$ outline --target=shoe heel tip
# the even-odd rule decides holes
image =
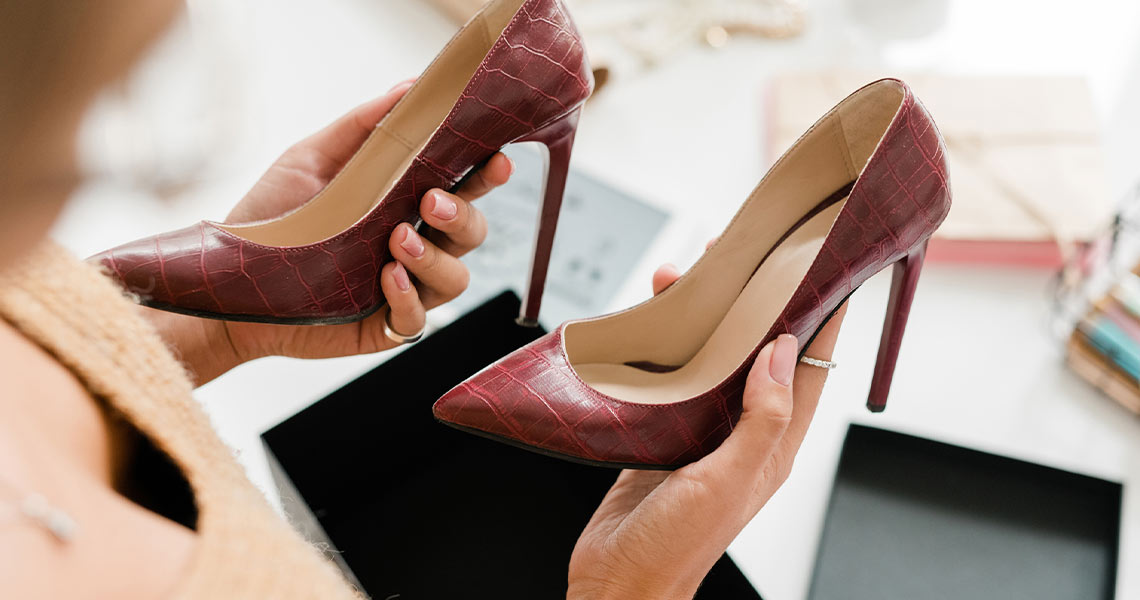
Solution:
[[[524,317],[518,317],[516,320],[516,324],[522,327],[531,328],[535,328],[539,327],[539,321],[536,319],[532,319]]]
[[[869,412],[874,413],[881,413],[885,411],[886,405],[884,404],[875,404],[869,403],[866,405]]]

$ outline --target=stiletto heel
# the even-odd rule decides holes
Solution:
[[[538,326],[538,320],[554,239],[568,175],[572,149],[580,116],[579,108],[531,135],[520,140],[520,142],[538,142],[546,148],[546,166],[544,172],[544,193],[539,213],[537,231],[526,291],[517,323],[530,328]]]
[[[929,114],[904,83],[887,79],[863,87],[824,116],[778,160],[719,237],[692,268],[666,290],[636,307],[600,317],[571,321],[486,368],[444,395],[432,408],[437,419],[460,429],[568,460],[620,468],[676,469],[709,454],[727,438],[740,419],[747,376],[764,346],[785,332],[807,341],[860,285],[874,274],[894,266],[892,293],[869,402],[872,412],[883,409],[927,241],[949,212],[951,202],[944,144]],[[527,315],[536,313],[562,181],[552,175],[543,214],[547,230],[536,260]],[[544,133],[565,164],[573,122],[569,119],[560,135]]]
[[[890,294],[875,367],[866,408],[872,412],[881,412],[885,409],[888,395],[906,324],[922,267],[928,242],[923,242],[912,250],[908,255],[894,264]]]

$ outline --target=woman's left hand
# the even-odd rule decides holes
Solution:
[[[569,566],[568,600],[676,600],[692,598],[705,576],[733,540],[781,486],[789,474],[797,452],[812,420],[828,371],[798,363],[796,338],[785,334],[763,348],[746,378],[741,419],[721,446],[703,458],[674,472],[623,470],[582,533],[574,549]],[[835,313],[808,347],[808,355],[829,360],[846,310],[845,304]],[[654,293],[660,293],[681,275],[668,264],[657,271],[653,279]]]
[[[467,287],[470,274],[458,258],[482,244],[488,228],[483,214],[470,203],[508,180],[515,167],[507,157],[498,153],[455,194],[438,189],[427,192],[421,200],[420,213],[432,232],[422,237],[408,224],[401,224],[390,238],[389,247],[395,260],[382,269],[379,281],[388,304],[375,314],[359,322],[327,326],[295,326],[209,320],[149,309],[141,309],[185,363],[199,386],[239,364],[260,357],[277,355],[301,358],[326,358],[377,352],[398,346],[384,334],[385,318],[389,318],[393,329],[410,336],[425,327],[425,311],[458,297]],[[403,82],[383,96],[361,106],[286,151],[229,214],[227,222],[240,223],[276,217],[294,209],[313,197],[340,171],[380,121],[409,89],[412,82]]]

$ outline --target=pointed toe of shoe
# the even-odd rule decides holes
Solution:
[[[560,329],[494,363],[444,395],[432,408],[437,419],[453,426],[549,455],[593,465],[671,470],[700,458],[717,447],[732,429],[731,415],[739,415],[741,405],[727,397],[707,398],[677,406],[617,402],[581,382],[563,351]]]
[[[122,281],[119,271],[119,268],[113,250],[107,250],[90,256],[86,260],[87,263],[98,268],[121,285]]]
[[[361,243],[339,253],[330,252],[323,245],[300,247],[272,247],[254,243],[227,232],[210,222],[202,222],[193,226],[122,245],[90,258],[144,305],[204,317],[232,320],[307,325],[342,323],[361,319],[378,309],[382,300],[376,276],[386,255],[377,256]]]
[[[437,420],[462,428],[484,430],[488,427],[494,429],[494,413],[488,403],[482,400],[465,382],[453,389],[436,401],[433,407],[433,414]]]
[[[252,276],[264,271],[280,270],[277,257],[270,256],[268,261],[242,248],[242,243],[235,238],[223,235],[216,227],[206,221],[192,226],[124,244],[90,257],[88,261],[98,265],[127,292],[137,298],[138,302],[146,306],[206,317],[246,320],[273,314],[268,298],[277,295],[273,286],[258,286]]]
[[[511,374],[510,367],[503,365],[514,356],[510,355],[504,359],[449,391],[433,404],[433,413],[436,419],[457,428],[498,439],[518,442],[541,447],[541,442],[533,425],[525,425],[534,419],[521,413],[529,411],[528,405],[534,400]]]
[[[606,400],[580,382],[562,351],[560,331],[556,331],[505,357],[451,390],[435,403],[433,410],[436,419],[455,427],[545,454],[585,463],[618,465],[656,462],[649,457],[633,455],[627,452],[642,445],[630,442],[628,436],[637,434],[623,424],[622,408],[607,406]]]
[[[187,312],[204,312],[217,311],[221,306],[208,292],[210,286],[203,265],[203,224],[192,227],[124,244],[90,257],[87,261],[100,267],[127,292],[136,297],[140,303],[149,306],[183,310]]]
[[[571,418],[575,407],[559,394],[545,394],[545,385],[536,379],[536,369],[548,371],[551,376],[561,376],[554,350],[558,343],[553,333],[503,358],[449,391],[433,405],[435,419],[455,427],[545,451],[563,452],[567,444],[564,438],[575,435],[573,431],[561,427],[557,424]]]
[[[169,288],[163,279],[161,262],[156,252],[156,243],[152,240],[141,240],[122,245],[87,258],[88,262],[99,267],[126,291],[138,298],[141,303],[147,304],[169,300]]]

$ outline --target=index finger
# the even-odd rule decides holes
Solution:
[[[315,150],[335,164],[343,165],[350,159],[376,127],[379,122],[399,101],[411,87],[415,80],[408,80],[398,84],[381,96],[358,106],[329,125],[300,142],[298,146]]]
[[[468,202],[474,201],[507,182],[514,172],[515,168],[514,163],[505,155],[500,152],[491,157],[486,164],[480,168],[455,192],[457,196]]]

